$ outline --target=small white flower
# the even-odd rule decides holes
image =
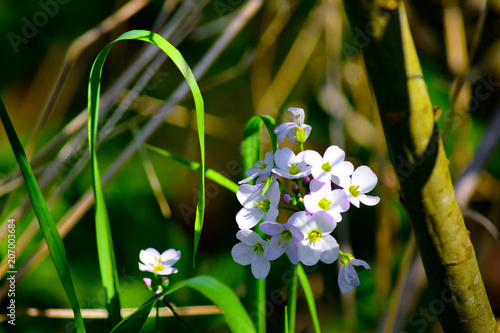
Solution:
[[[266,193],[262,195],[264,184],[252,185],[245,184],[240,186],[237,192],[237,197],[243,208],[236,214],[236,220],[240,229],[249,229],[255,226],[263,217],[265,221],[274,221],[279,213],[277,206],[280,200],[280,192],[278,182],[272,182]]]
[[[274,156],[275,160],[276,167],[272,169],[272,172],[282,177],[289,179],[295,179],[302,178],[310,174],[312,167],[307,165],[307,163],[303,161],[303,151],[296,156],[290,148],[286,147],[276,151]]]
[[[157,250],[152,248],[149,248],[145,250],[141,250],[140,255],[139,269],[142,271],[148,271],[160,275],[167,275],[178,272],[178,269],[170,266],[174,265],[180,258],[182,252],[171,249],[167,250],[161,254]]]
[[[326,183],[323,183],[315,179],[310,182],[310,194],[304,196],[304,207],[312,214],[322,211],[326,212],[334,218],[336,222],[340,222],[342,219],[341,212],[347,211],[349,207],[349,202],[346,195],[343,190],[339,189],[331,190],[331,186],[330,182]]]
[[[265,222],[260,225],[260,230],[271,236],[272,235],[266,255],[267,259],[274,260],[281,256],[286,251],[292,263],[297,264],[300,257],[300,243],[304,238],[304,234],[296,227],[288,223],[282,224],[275,222]]]
[[[240,184],[247,183],[258,176],[264,176],[267,178],[270,174],[273,167],[273,153],[268,151],[265,155],[264,160],[257,161],[252,168],[251,168],[246,171],[246,175],[249,176],[249,177],[237,183]]]
[[[377,184],[377,177],[373,171],[367,166],[360,166],[355,170],[350,178],[345,179],[341,180],[340,185],[344,190],[350,203],[359,208],[360,202],[364,204],[369,206],[373,206],[377,204],[380,200],[380,198],[376,196],[369,196],[364,193],[370,192]]]
[[[283,141],[286,135],[290,141],[296,143],[303,143],[309,137],[311,130],[311,126],[304,124],[304,120],[305,116],[303,109],[290,107],[287,111],[291,112],[294,118],[294,122],[288,122],[280,124],[279,126],[275,128],[274,132],[278,137],[278,143]]]
[[[311,150],[304,151],[304,161],[313,167],[311,171],[313,177],[318,180],[325,183],[333,180],[337,184],[339,183],[341,178],[347,177],[351,175],[354,169],[353,164],[345,160],[345,152],[337,146],[330,146],[325,152],[323,158],[318,152]]]
[[[311,215],[304,211],[300,211],[292,215],[289,220],[288,223],[298,228],[305,235],[304,239],[301,243],[300,254],[300,261],[306,265],[314,265],[320,260],[325,263],[333,263],[339,256],[339,246],[336,240],[330,234],[336,226],[336,222],[334,220],[328,213],[320,212]]]
[[[343,265],[341,267],[338,278],[338,282],[340,289],[342,293],[346,294],[352,291],[352,290],[360,285],[360,281],[357,273],[353,266],[362,266],[366,269],[370,269],[370,266],[365,261],[358,259],[354,259],[342,258]],[[345,261],[349,260],[346,265],[344,262]]]
[[[268,244],[255,232],[251,230],[241,230],[235,235],[241,242],[236,244],[231,251],[232,256],[234,261],[242,265],[247,265],[251,264],[251,270],[256,279],[264,279],[268,274],[270,270],[270,263],[265,255]]]

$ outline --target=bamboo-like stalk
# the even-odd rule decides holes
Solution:
[[[434,121],[433,108],[428,94],[407,20],[403,2],[397,1],[373,1],[352,0],[344,2],[352,30],[362,49],[367,71],[371,80],[393,165],[401,187],[401,197],[412,224],[430,286],[440,307],[439,319],[445,332],[499,332],[485,290],[478,267],[476,256],[455,197],[448,167],[448,163],[438,129]]]

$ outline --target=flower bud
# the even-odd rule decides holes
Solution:
[[[292,190],[294,194],[296,194],[300,192],[300,188],[298,184],[293,184],[292,186]]]
[[[299,143],[304,143],[306,139],[306,135],[303,128],[295,128],[295,138],[298,144]]]
[[[309,176],[305,176],[303,179],[303,184],[304,186],[308,185],[311,180],[311,177]]]
[[[283,197],[284,202],[290,205],[296,205],[297,202],[295,197],[288,194],[284,194]]]
[[[152,289],[152,280],[149,278],[144,278],[143,281],[146,288],[151,291]]]

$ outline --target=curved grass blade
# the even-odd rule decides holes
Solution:
[[[298,279],[303,289],[310,312],[313,323],[314,328],[316,333],[320,333],[321,332],[318,318],[316,308],[314,297],[311,288],[304,270],[300,262],[297,266],[297,273]]]
[[[164,51],[174,62],[188,82],[194,97],[196,112],[201,155],[201,172],[199,193],[196,213],[193,264],[201,234],[205,204],[205,160],[204,127],[204,111],[203,100],[197,83],[189,67],[178,50],[159,35],[149,31],[141,30],[134,30],[123,34],[105,47],[98,55],[93,64],[89,80],[88,102],[89,118],[88,126],[89,136],[89,147],[91,158],[92,180],[95,200],[96,222],[96,228],[99,258],[102,279],[106,294],[106,301],[112,322],[117,323],[121,318],[118,291],[118,277],[109,222],[101,182],[97,160],[95,143],[97,134],[99,108],[100,82],[104,62],[112,46],[117,42],[123,40],[140,40],[154,44]]]
[[[181,164],[188,167],[193,170],[200,172],[201,170],[201,164],[196,162],[192,162],[185,159],[179,156],[157,147],[152,146],[147,144],[146,147],[150,150],[156,152]],[[205,174],[206,178],[211,180],[235,193],[238,191],[238,185],[218,172],[209,168],[205,168]]]
[[[118,333],[122,332],[124,333],[135,332],[139,332],[142,327],[147,319],[155,303],[166,293],[162,293],[154,296],[143,304],[135,311],[121,321],[112,329],[111,333]]]
[[[237,296],[235,294],[229,287],[212,277],[206,276],[198,276],[191,279],[180,282],[176,284],[166,291],[165,296],[183,287],[190,287],[200,292],[223,310],[225,319],[232,332],[241,333],[255,333],[256,331],[250,318]]]
[[[68,261],[64,245],[58,231],[50,212],[32,171],[23,148],[12,124],[2,99],[0,97],[0,116],[11,146],[23,176],[31,202],[50,252],[53,261],[73,310],[75,315],[75,325],[77,332],[85,332],[85,328],[78,301],[72,280]]]

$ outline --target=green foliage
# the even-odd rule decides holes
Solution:
[[[0,99],[0,116],[11,146],[22,173],[31,202],[49,249],[51,256],[75,315],[75,323],[77,332],[85,332],[85,328],[78,301],[71,276],[70,270],[65,248],[54,221],[50,213],[46,202],[39,187],[22,146],[7,112],[3,100]]]
[[[123,40],[140,40],[154,44],[164,51],[173,61],[186,79],[193,93],[195,102],[198,127],[198,133],[201,151],[201,173],[196,216],[193,261],[197,250],[203,224],[203,218],[205,206],[205,158],[204,135],[204,111],[203,100],[197,83],[189,67],[178,50],[160,36],[150,31],[134,30],[123,34],[105,47],[98,55],[92,67],[89,80],[88,108],[89,112],[88,128],[89,132],[89,146],[91,158],[92,176],[92,183],[94,191],[96,218],[96,226],[98,250],[103,286],[106,292],[106,301],[112,323],[117,323],[120,318],[120,307],[118,291],[118,278],[109,221],[102,188],[95,146],[98,128],[99,104],[101,75],[104,62],[112,46],[117,42]]]

